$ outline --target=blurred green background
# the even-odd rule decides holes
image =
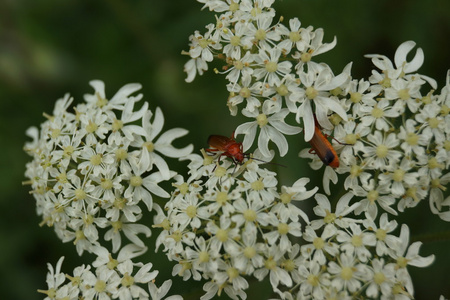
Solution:
[[[226,106],[227,95],[224,78],[211,72],[189,84],[185,83],[183,67],[188,58],[179,54],[188,48],[188,36],[196,30],[202,31],[205,25],[214,21],[214,15],[208,11],[200,11],[201,5],[193,0],[73,1],[50,1],[0,0],[0,7],[0,223],[0,299],[42,299],[44,295],[36,294],[36,288],[45,289],[46,262],[55,263],[61,255],[67,256],[62,270],[69,273],[78,264],[90,262],[88,257],[77,258],[73,244],[62,244],[50,228],[37,226],[40,220],[36,215],[33,198],[22,184],[25,164],[30,158],[21,150],[26,139],[25,130],[44,121],[43,112],[52,113],[54,101],[68,92],[79,102],[85,94],[93,91],[88,82],[93,79],[102,79],[106,84],[107,96],[111,97],[124,84],[137,81],[143,85],[144,98],[153,110],[158,106],[162,108],[166,118],[165,128],[182,127],[189,129],[190,134],[179,141],[178,146],[192,142],[197,150],[206,146],[206,138],[211,134],[229,135],[244,119],[231,117]],[[337,36],[338,44],[334,50],[318,57],[338,72],[350,61],[354,61],[352,74],[356,78],[369,76],[371,68],[370,60],[363,58],[363,54],[378,53],[392,57],[398,45],[407,40],[413,40],[425,51],[425,63],[419,72],[437,79],[440,89],[444,83],[447,70],[450,66],[450,0],[352,0],[344,1],[308,0],[282,0],[275,3],[278,16],[284,16],[286,24],[288,19],[298,16],[304,26],[324,27],[326,43]],[[402,220],[410,225],[412,237],[423,237],[422,255],[436,254],[436,261],[431,267],[424,269],[411,268],[417,299],[438,299],[440,293],[450,298],[450,281],[449,240],[433,238],[430,233],[449,232],[450,226],[429,213],[428,203],[422,203],[418,208],[409,210],[402,216]],[[312,173],[306,163],[297,159],[297,151],[291,151],[280,163],[289,165],[280,177],[284,184],[292,184],[296,178]],[[172,292],[187,292],[192,300],[200,295],[197,287],[175,279]],[[156,256],[155,268],[161,271],[159,280],[170,279],[172,264],[166,263],[163,257]],[[261,283],[251,287],[248,299],[264,299],[267,292],[267,284]],[[299,149],[303,146],[298,136],[289,138],[292,148]],[[155,259],[154,252],[150,251],[150,259]]]

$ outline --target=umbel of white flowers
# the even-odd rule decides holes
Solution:
[[[96,92],[85,96],[85,101],[70,109],[73,99],[68,95],[57,101],[52,115],[44,114],[47,119],[41,126],[40,131],[33,126],[26,133],[34,139],[25,145],[25,149],[34,159],[28,163],[25,175],[29,178],[38,213],[43,219],[41,225],[52,226],[60,239],[64,242],[73,241],[80,255],[86,250],[92,253],[92,247],[100,245],[99,228],[104,229],[104,240],[112,242],[113,252],[117,252],[121,246],[123,234],[133,243],[141,247],[145,246],[138,234],[150,236],[151,230],[147,226],[137,223],[142,216],[142,209],[152,211],[156,205],[153,201],[153,195],[167,199],[170,195],[157,184],[168,180],[176,174],[170,170],[164,157],[179,158],[192,152],[193,146],[189,145],[182,149],[176,149],[171,144],[173,140],[188,133],[186,129],[177,128],[161,133],[164,121],[163,114],[158,107],[154,113],[148,109],[148,103],[144,102],[139,110],[134,111],[134,107],[142,98],[142,94],[131,95],[141,88],[140,84],[129,84],[120,89],[110,100],[105,97],[104,83],[100,81],[91,81]]]
[[[208,69],[208,63],[214,60],[223,61],[223,74],[229,82],[226,86],[229,93],[227,102],[231,115],[241,113],[251,120],[236,127],[235,135],[244,135],[243,150],[251,149],[257,139],[257,151],[264,157],[273,157],[268,143],[273,142],[281,157],[291,150],[284,135],[297,135],[302,128],[305,141],[310,141],[321,131],[330,134],[333,130],[336,143],[326,147],[334,147],[339,164],[326,166],[323,180],[325,191],[330,194],[330,181],[337,185],[339,173],[345,178],[342,184],[348,192],[338,203],[339,214],[334,213],[325,195],[316,195],[318,220],[309,221],[304,212],[287,206],[293,195],[276,189],[277,182],[273,174],[249,162],[242,171],[243,180],[232,176],[233,170],[226,162],[210,165],[208,157],[193,158],[187,180],[179,177],[175,192],[167,205],[167,214],[161,212],[159,219],[164,230],[158,239],[170,259],[178,261],[173,273],[198,280],[202,277],[211,280],[204,285],[206,293],[202,299],[208,299],[224,291],[233,299],[244,298],[249,275],[261,279],[269,274],[272,287],[283,299],[324,298],[334,296],[345,299],[364,294],[369,298],[398,297],[405,300],[413,296],[412,283],[404,265],[408,232],[404,224],[399,237],[388,235],[396,226],[395,220],[388,222],[387,215],[379,210],[396,215],[428,198],[432,212],[445,221],[450,221],[450,198],[444,199],[443,193],[450,178],[448,171],[450,163],[450,72],[441,94],[436,94],[437,85],[435,79],[416,73],[425,59],[420,47],[411,61],[406,57],[416,45],[412,40],[401,44],[395,53],[394,62],[381,55],[367,55],[377,68],[368,79],[352,79],[350,72],[351,64],[347,65],[341,74],[336,75],[327,64],[315,61],[320,54],[332,49],[337,42],[323,43],[324,30],[302,26],[297,18],[291,19],[288,26],[274,20],[273,0],[247,1],[202,0],[203,5],[216,13],[216,24],[208,24],[204,33],[197,31],[190,37],[189,60],[185,66],[188,83]],[[308,149],[303,149],[298,156],[312,158],[312,169],[320,169],[324,164]],[[433,255],[412,264],[423,267],[432,263]],[[293,114],[299,126],[286,122],[288,114]],[[292,241],[300,241],[307,242],[298,248]],[[418,243],[411,247],[417,258]]]
[[[282,21],[274,22],[275,11],[272,7],[273,0],[239,1],[203,0],[204,6],[218,13],[215,24],[207,24],[205,33],[196,32],[190,36],[189,60],[185,66],[188,83],[208,69],[208,63],[214,59],[223,62],[223,74],[229,82],[226,87],[229,93],[227,104],[233,116],[240,112],[251,120],[238,126],[235,131],[236,136],[243,135],[243,150],[248,151],[257,139],[257,148],[263,156],[270,157],[269,144],[272,140],[282,157],[290,150],[285,135],[296,135],[303,129],[304,140],[309,141],[321,131],[334,136],[333,142],[338,168],[326,167],[323,180],[325,191],[330,194],[330,181],[337,183],[339,173],[345,176],[344,187],[358,197],[362,204],[357,210],[358,214],[365,212],[375,219],[381,209],[394,215],[428,198],[431,211],[445,221],[450,221],[450,199],[444,199],[444,192],[450,179],[450,72],[440,94],[436,94],[437,85],[435,80],[417,72],[424,62],[423,50],[419,48],[409,62],[406,57],[416,45],[413,41],[406,41],[397,48],[393,62],[384,55],[367,55],[376,67],[368,79],[353,79],[350,73],[351,63],[346,66],[341,74],[336,75],[327,64],[316,60],[323,53],[332,49],[336,44],[336,38],[330,43],[323,43],[324,31],[310,26],[304,28],[296,17],[288,21],[289,25],[284,25]],[[311,167],[316,170],[323,166],[322,161],[308,149],[303,149],[298,156],[312,159]],[[286,118],[292,113],[298,125],[288,124]]]
[[[39,290],[37,291],[48,296],[44,300],[63,299],[139,299],[143,300],[147,299],[156,300],[164,299],[168,300],[179,300],[184,299],[178,295],[171,296],[164,298],[170,289],[172,282],[171,280],[167,280],[158,288],[155,283],[158,271],[151,271],[152,263],[147,263],[133,262],[133,258],[147,251],[133,244],[129,244],[121,249],[117,257],[113,259],[113,254],[108,252],[106,248],[96,246],[93,250],[98,258],[90,265],[82,265],[74,269],[72,273],[65,273],[61,271],[63,261],[65,257],[61,257],[54,268],[52,265],[48,264],[49,273],[47,275],[47,280],[48,290]]]
[[[71,108],[73,99],[68,95],[57,101],[52,115],[44,114],[47,119],[39,130],[33,126],[26,133],[34,139],[25,145],[25,149],[34,159],[26,165],[26,175],[36,202],[37,212],[43,219],[41,224],[53,227],[58,237],[64,242],[73,241],[80,256],[85,250],[96,254],[98,259],[91,265],[83,265],[74,269],[73,274],[65,274],[60,271],[63,258],[59,260],[55,269],[50,264],[47,278],[48,290],[39,290],[47,295],[47,299],[94,299],[162,299],[170,288],[171,281],[166,281],[159,289],[154,283],[158,271],[150,271],[152,264],[133,261],[135,257],[148,251],[146,244],[139,235],[151,236],[150,227],[139,223],[145,211],[160,210],[158,204],[153,202],[153,197],[167,198],[171,195],[159,186],[160,182],[170,180],[175,174],[168,166],[166,159],[184,157],[192,152],[192,144],[180,149],[172,147],[172,141],[187,134],[187,130],[177,128],[162,132],[164,121],[163,114],[159,108],[153,113],[146,102],[135,112],[134,107],[142,98],[142,94],[132,95],[141,88],[140,84],[129,84],[120,89],[111,99],[106,98],[103,81],[90,81],[95,93],[84,97],[86,101]],[[112,241],[112,254],[104,247],[105,241]],[[121,245],[124,237],[132,243],[125,246]],[[113,259],[113,253],[120,251],[117,259]],[[173,296],[166,299],[181,299],[181,296]]]

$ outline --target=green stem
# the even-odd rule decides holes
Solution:
[[[434,233],[430,233],[422,234],[411,236],[411,242],[420,241],[424,243],[427,243],[441,241],[449,241],[450,239],[450,231],[442,231],[440,232]]]

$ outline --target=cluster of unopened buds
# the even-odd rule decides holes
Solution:
[[[406,209],[428,200],[431,211],[445,221],[450,221],[450,199],[443,194],[450,179],[450,71],[445,85],[438,94],[435,79],[416,73],[425,59],[420,47],[409,62],[406,57],[416,45],[410,40],[398,46],[393,62],[383,55],[367,55],[376,67],[367,80],[351,78],[351,63],[337,76],[326,63],[315,61],[318,55],[332,49],[337,42],[323,43],[324,30],[304,27],[296,17],[284,25],[282,19],[274,23],[273,0],[197,0],[217,13],[216,24],[207,24],[205,33],[195,32],[190,39],[189,60],[185,66],[188,82],[208,69],[208,64],[215,59],[224,62],[223,70],[215,72],[226,76],[229,95],[227,103],[233,117],[239,112],[251,120],[238,126],[231,136],[211,135],[208,140],[210,148],[194,154],[192,145],[179,149],[172,146],[172,141],[188,133],[177,127],[161,134],[164,118],[159,108],[153,113],[145,102],[135,111],[142,95],[132,95],[141,87],[136,84],[125,85],[110,100],[105,97],[103,82],[93,80],[94,94],[85,96],[85,102],[70,110],[72,99],[68,96],[58,101],[52,115],[48,115],[40,130],[33,128],[27,132],[34,139],[24,147],[33,158],[26,171],[43,225],[52,226],[62,242],[73,241],[80,255],[85,251],[97,254],[97,260],[91,265],[79,267],[70,275],[61,275],[61,260],[48,276],[48,299],[64,298],[75,299],[161,299],[167,292],[172,282],[166,281],[159,290],[154,283],[157,272],[150,272],[151,263],[133,262],[150,247],[163,250],[169,260],[176,262],[172,274],[187,280],[204,281],[202,300],[210,299],[225,292],[231,299],[246,299],[251,278],[270,281],[272,297],[284,299],[412,299],[415,292],[407,266],[428,267],[433,261],[435,255],[419,256],[420,242],[409,243],[409,227],[405,224],[399,225],[394,217]],[[309,160],[313,170],[324,168],[322,194],[317,187],[307,187],[310,178],[295,179],[289,184],[280,183],[276,172],[262,167],[276,155],[282,156],[293,150]],[[140,223],[144,213],[155,212],[153,227],[160,232],[154,245],[149,246],[142,236],[150,236],[150,228]],[[285,135],[296,135],[310,143],[311,148],[300,150],[289,146]],[[186,175],[177,174],[169,168],[171,157],[185,161],[189,167]],[[331,184],[342,186],[343,194],[330,193]],[[171,180],[173,189],[169,192],[159,185]],[[112,251],[105,249],[103,240],[112,242]],[[131,243],[123,247],[124,237]]]

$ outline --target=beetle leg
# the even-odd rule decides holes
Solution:
[[[341,142],[334,137],[330,135],[324,133],[324,135],[327,139],[328,138],[330,137],[339,144],[342,145],[351,145],[346,143]]]

